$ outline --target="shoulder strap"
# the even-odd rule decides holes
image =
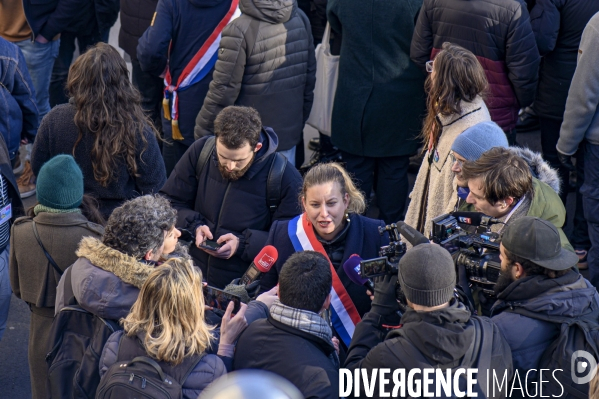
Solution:
[[[276,211],[281,201],[282,178],[288,161],[285,157],[279,153],[275,153],[273,158],[268,176],[267,185],[267,203],[270,213],[271,223],[274,214]]]
[[[570,325],[582,320],[583,321],[588,321],[581,317],[569,317],[551,316],[544,313],[540,313],[532,312],[522,307],[518,306],[512,306],[510,307],[506,307],[503,311],[519,314],[526,317],[532,318],[538,320],[560,324],[565,324]]]
[[[77,301],[74,295],[72,285],[71,276],[72,266],[67,268],[67,269],[63,277],[64,279],[64,296],[63,301],[64,299],[65,306],[77,304]]]
[[[205,142],[203,147],[200,153],[196,167],[196,177],[199,181],[199,179],[205,166],[208,162],[215,148],[215,136],[210,136]]]
[[[51,265],[60,276],[62,276],[63,272],[53,259],[44,246],[39,235],[36,225],[36,221],[32,220],[32,225],[34,234],[36,239],[44,254],[48,260]]]
[[[252,52],[254,48],[257,37],[259,32],[259,28],[260,20],[252,18],[250,24],[245,34],[246,48],[246,60]]]
[[[477,358],[477,367],[479,371],[477,377],[478,384],[486,397],[489,397],[487,390],[488,384],[486,371],[491,369],[493,334],[493,328],[490,323],[475,316],[471,317],[475,325],[480,325],[479,337],[478,342],[480,342],[479,350]]]

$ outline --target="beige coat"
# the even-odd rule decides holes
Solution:
[[[443,129],[431,163],[428,161],[431,154],[427,151],[417,176],[414,188],[410,196],[411,200],[406,214],[405,222],[416,229],[421,212],[426,212],[423,233],[428,238],[430,234],[432,219],[443,214],[452,211],[457,197],[457,186],[454,181],[454,174],[451,170],[451,158],[449,154],[455,138],[465,130],[478,123],[491,120],[487,107],[481,97],[477,97],[472,103],[462,102],[461,106],[462,110],[461,115],[439,116]],[[425,190],[426,179],[430,169],[428,192],[428,199],[426,203],[426,210],[421,209]]]

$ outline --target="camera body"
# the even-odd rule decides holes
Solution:
[[[400,233],[396,224],[394,223],[384,227],[379,226],[378,230],[380,235],[389,234],[390,241],[389,245],[381,247],[379,250],[379,257],[374,259],[362,260],[360,263],[360,272],[362,278],[367,279],[388,274],[398,274],[398,262],[406,252],[407,248],[405,243],[401,241]]]
[[[493,288],[499,277],[501,262],[499,256],[500,250],[499,235],[490,231],[489,218],[482,217],[483,222],[478,226],[471,226],[476,232],[468,231],[462,227],[456,217],[450,212],[433,219],[432,223],[431,240],[447,249],[454,259],[456,267],[464,267],[469,281],[474,285],[480,288],[484,293],[494,295]]]

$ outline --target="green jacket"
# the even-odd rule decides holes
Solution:
[[[556,192],[547,184],[533,177],[533,198],[527,216],[537,217],[550,222],[557,228],[561,239],[562,247],[574,252],[574,250],[563,231],[562,228],[566,221],[566,211],[560,198]],[[461,211],[475,211],[473,205],[463,202],[458,209]]]

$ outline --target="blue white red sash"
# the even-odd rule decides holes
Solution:
[[[288,229],[288,233],[295,250],[297,251],[310,250],[316,251],[324,255],[329,261],[333,279],[331,294],[331,317],[333,326],[348,348],[356,326],[361,319],[357,310],[345,288],[321,243],[317,239],[312,226],[304,213],[298,216],[289,222]]]
[[[167,120],[171,119],[173,130],[172,134],[174,140],[184,140],[178,128],[178,91],[182,91],[203,79],[213,68],[218,58],[218,51],[222,36],[222,32],[226,25],[241,15],[241,13],[238,7],[239,0],[233,0],[227,13],[219,23],[206,41],[186,66],[178,79],[176,85],[173,85],[172,78],[170,74],[170,70],[167,69],[164,81],[165,87],[165,97],[163,101],[164,113]],[[169,101],[172,97],[170,104],[170,111],[169,109]]]

